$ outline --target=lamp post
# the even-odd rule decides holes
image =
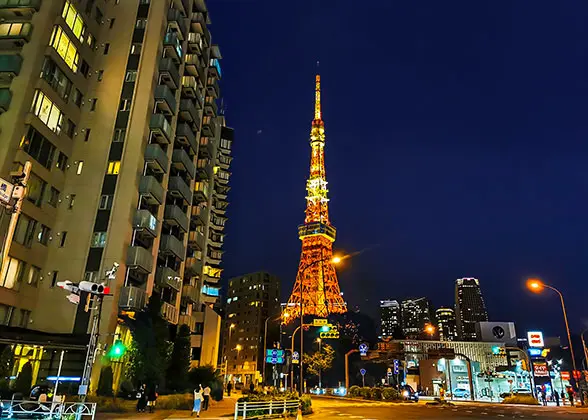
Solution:
[[[322,370],[319,365],[319,390],[322,389]],[[317,338],[318,348],[319,354],[320,356],[321,350],[321,345],[322,341],[321,338]]]
[[[573,348],[569,326],[568,322],[566,309],[562,293],[556,288],[551,286],[544,283],[540,280],[536,279],[529,279],[527,282],[527,287],[532,291],[536,293],[540,293],[546,288],[551,290],[555,292],[559,295],[561,303],[565,324],[572,361],[572,364],[574,372],[577,370],[576,365],[575,357]]]
[[[585,328],[580,335],[583,348],[585,364],[585,367],[588,368],[588,349],[585,342],[584,335],[588,330],[588,328]]]
[[[231,350],[231,343],[232,329],[236,326],[233,322],[229,327],[229,332],[228,337],[227,348]],[[225,383],[228,382],[228,356],[226,350],[225,353]]]
[[[265,384],[266,376],[266,363],[267,343],[267,339],[268,321],[271,320],[276,320],[281,318],[285,318],[284,319],[289,317],[289,313],[285,312],[284,313],[276,316],[271,316],[266,318],[265,322],[264,333],[264,340],[263,361],[263,380]]]

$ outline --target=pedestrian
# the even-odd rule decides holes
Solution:
[[[574,391],[572,387],[570,386],[567,391],[568,391],[568,398],[572,407],[574,406]]]
[[[200,417],[200,413],[202,406],[203,397],[202,393],[203,391],[201,386],[198,387],[200,388],[194,389],[194,396],[193,409],[191,415],[195,413],[197,417]]]
[[[563,388],[560,394],[561,400],[562,402],[562,406],[565,406],[566,395],[565,394]]]
[[[147,404],[146,389],[146,384],[142,384],[139,389],[137,393],[137,411],[140,412],[144,412]]]
[[[253,393],[255,389],[255,386],[253,382],[254,381],[250,382],[249,389],[250,393]]]
[[[147,404],[149,408],[149,412],[152,413],[154,412],[158,395],[157,391],[155,386],[151,386],[148,388],[147,397]]]
[[[544,406],[547,406],[547,401],[546,390],[545,386],[543,386],[540,391],[542,402]]]
[[[229,381],[227,384],[227,393],[230,398],[231,395],[231,391],[233,387],[232,382],[233,381]]]
[[[560,398],[558,392],[555,390],[554,389],[553,394],[554,398],[557,406],[560,406]]]
[[[203,410],[206,411],[208,410],[209,406],[211,390],[211,388],[207,385],[204,389],[202,395],[203,393]]]

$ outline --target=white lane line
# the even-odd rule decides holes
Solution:
[[[470,410],[466,410],[467,413],[471,413],[474,411]]]

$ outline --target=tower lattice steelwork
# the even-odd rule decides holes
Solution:
[[[298,229],[299,237],[302,242],[302,250],[297,277],[288,304],[289,320],[300,316],[301,308],[303,314],[325,317],[332,313],[343,313],[347,311],[345,303],[341,295],[336,273],[332,261],[333,256],[332,245],[336,236],[336,228],[329,222],[327,188],[324,158],[325,133],[321,110],[320,74],[316,78],[315,114],[310,134],[311,156],[310,175],[306,185],[307,194],[306,198],[307,204],[305,222]]]

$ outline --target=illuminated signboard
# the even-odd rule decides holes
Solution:
[[[571,376],[569,372],[562,371],[561,374],[561,379],[564,380],[565,380],[569,381]]]
[[[529,350],[528,348],[528,354],[533,357],[537,357],[541,356],[541,349],[534,348],[530,348]]]
[[[546,363],[542,362],[534,362],[533,365],[534,376],[537,377],[549,377],[549,373],[548,368]]]
[[[541,348],[544,347],[544,341],[542,332],[538,331],[529,331],[528,334],[528,342],[530,347],[537,347]]]

